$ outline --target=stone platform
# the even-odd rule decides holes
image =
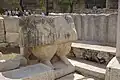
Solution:
[[[101,80],[96,78],[91,77],[87,77],[77,73],[72,73],[59,79],[56,80]]]
[[[22,68],[9,71],[4,72],[0,74],[0,80],[54,80],[55,77],[54,76],[53,70],[49,67],[43,64],[37,64],[35,65],[28,66],[26,67],[22,67]]]
[[[115,56],[116,52],[116,48],[114,47],[107,46],[99,44],[100,43],[90,42],[77,41],[73,43],[72,44],[72,49],[71,53],[75,55],[74,56],[78,58],[87,60],[95,62],[102,64],[106,64],[107,65],[110,60]]]
[[[106,72],[105,67],[105,65],[101,65],[97,63],[98,64],[84,60],[79,59],[75,58],[76,59],[67,59],[70,61],[71,65],[68,66],[66,65],[61,61],[59,61],[53,64],[56,69],[57,70],[53,70],[49,67],[41,63],[40,64],[36,64],[25,67],[21,67],[21,68],[5,72],[0,73],[0,79],[5,80],[104,80],[105,72]],[[76,73],[77,72],[79,73]]]

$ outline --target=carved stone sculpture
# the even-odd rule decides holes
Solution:
[[[40,60],[41,62],[50,66],[53,68],[53,67],[50,61],[53,57],[56,54],[64,63],[68,65],[69,63],[66,56],[69,52],[71,48],[71,42],[77,40],[77,34],[75,28],[74,23],[71,16],[67,15],[65,16],[33,16],[25,17],[21,18],[20,23],[21,28],[20,32],[20,36],[21,42],[20,41],[21,53],[23,53],[25,55],[29,56],[30,54],[22,52],[24,48],[30,49],[30,52]]]

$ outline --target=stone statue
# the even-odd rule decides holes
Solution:
[[[21,25],[20,34],[20,42],[21,52],[23,55],[27,55],[27,59],[31,53],[32,54],[38,58],[41,62],[53,68],[54,68],[50,61],[53,57],[55,55],[57,55],[65,64],[69,65],[69,61],[68,61],[66,56],[69,52],[71,49],[71,45],[72,41],[78,40],[77,39],[77,34],[76,32],[74,23],[71,16],[67,15],[63,15],[65,16],[32,16],[24,17],[20,19],[20,27]],[[24,49],[29,49],[30,51],[30,53],[26,52],[24,52]]]

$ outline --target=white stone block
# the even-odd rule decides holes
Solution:
[[[71,73],[75,71],[75,67],[71,64],[72,65],[67,65],[62,62],[59,61],[59,62],[53,64],[53,65],[56,69],[54,72],[55,76],[55,80],[57,78],[59,78],[66,75]]]
[[[20,29],[19,22],[19,18],[17,17],[4,17],[5,27],[6,31],[9,32],[19,32],[19,27]]]
[[[4,75],[4,78],[7,78],[2,80],[54,80],[54,74],[52,69],[51,71],[51,68],[43,64],[37,64],[35,65],[31,65],[26,67],[22,67],[22,68],[10,71],[4,72],[2,74],[2,78]]]
[[[19,33],[13,33],[7,32],[6,35],[6,41],[10,43],[14,43],[18,44],[19,42]]]
[[[1,16],[0,19],[0,42],[6,41],[5,40],[4,29],[4,25],[3,20],[4,20]]]
[[[106,75],[105,80],[120,80],[120,58],[114,57],[109,63],[107,66],[106,73]]]

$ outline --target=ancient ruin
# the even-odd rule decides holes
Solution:
[[[102,1],[94,0],[92,4],[91,1],[85,0],[81,0],[76,3],[73,3],[73,12],[77,13],[53,13],[55,12],[59,12],[60,10],[64,12],[64,10],[59,7],[59,0],[50,0],[49,3],[51,5],[47,6],[52,8],[47,12],[54,12],[48,14],[50,15],[36,13],[32,13],[29,15],[24,15],[20,16],[14,15],[0,15],[0,80],[120,80],[119,74],[120,72],[119,68],[120,46],[120,34],[119,36],[120,30],[120,5],[117,11],[118,4],[117,6],[118,0],[114,0],[114,2],[111,0],[100,0]],[[24,7],[27,9],[36,9],[40,6],[39,4],[39,0],[24,0]],[[66,9],[65,8],[65,12],[70,12],[70,8]],[[5,1],[7,4],[7,0],[4,0],[1,7],[3,7]],[[11,8],[11,4],[5,7]],[[120,4],[120,0],[119,3]]]

